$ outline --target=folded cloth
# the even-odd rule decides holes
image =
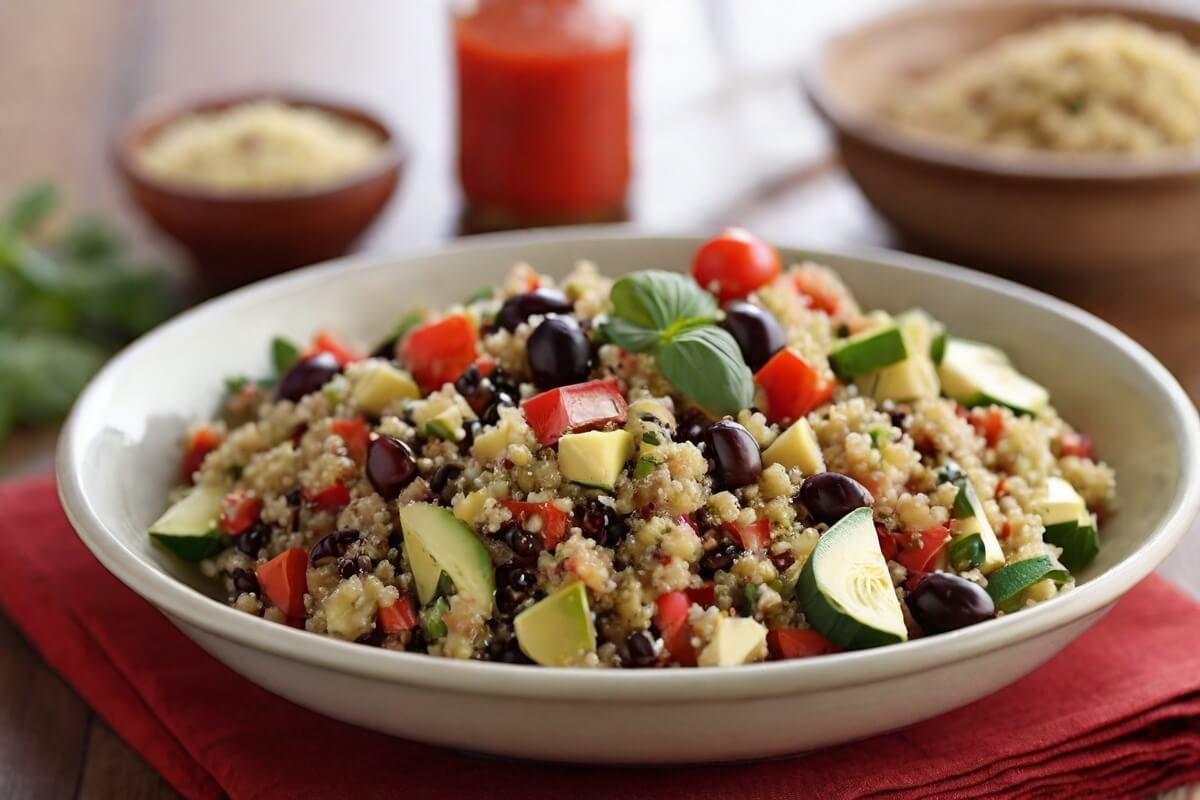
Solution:
[[[249,798],[403,797],[408,798],[520,797],[527,800],[591,797],[649,798],[1032,797],[1133,797],[1200,780],[1200,607],[1162,579],[1152,577],[1133,590],[1093,628],[1040,670],[985,700],[894,733],[801,756],[756,763],[664,768],[622,768],[535,764],[483,758],[396,739],[327,719],[259,689],[204,653],[143,600],[109,575],[76,538],[60,509],[50,478],[0,485],[0,605],[31,642],[117,732],[185,796]]]

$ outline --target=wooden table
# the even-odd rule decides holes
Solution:
[[[319,0],[4,0],[0,10],[0,199],[30,180],[50,176],[66,188],[76,206],[123,216],[140,248],[170,258],[178,257],[131,216],[109,169],[107,150],[112,132],[146,98],[261,86],[295,86],[345,96],[382,110],[410,138],[417,156],[400,195],[362,247],[382,252],[453,236],[459,208],[452,170],[452,93],[445,8],[442,3],[357,0],[353,5]],[[631,197],[634,221],[649,228],[702,230],[737,221],[777,240],[816,245],[850,241],[900,245],[830,160],[827,137],[801,98],[796,78],[799,67],[828,33],[900,0],[798,6],[790,1],[656,0],[641,11],[636,81],[638,177]],[[169,797],[172,791],[32,650],[10,622],[0,616],[0,798]],[[1200,397],[1200,329],[1193,324],[1200,304],[1200,284],[1187,271],[1200,265],[1180,264],[1174,274],[1132,275],[1126,280],[1042,287],[1105,318],[1148,347],[1178,376],[1194,399]],[[45,470],[52,464],[53,431],[21,433],[0,449],[0,478]],[[1200,540],[1191,535],[1160,572],[1200,596]]]

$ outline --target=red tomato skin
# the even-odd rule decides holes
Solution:
[[[316,334],[310,347],[300,355],[300,359],[306,359],[323,352],[332,355],[342,367],[363,359],[365,356],[347,344],[331,331],[327,329],[322,329]]]
[[[683,591],[690,602],[706,608],[715,605],[715,585],[710,582],[702,586],[693,588],[689,588]]]
[[[691,273],[699,285],[715,294],[721,302],[742,298],[775,279],[782,271],[782,264],[777,252],[769,245],[742,228],[728,228],[719,235],[705,242],[695,254]]]
[[[687,666],[696,666],[696,655],[690,640],[691,636],[691,629],[688,623],[688,614],[691,602],[686,593],[676,591],[662,594],[655,601],[657,609],[655,620],[671,658],[681,664]]]
[[[258,519],[263,504],[261,498],[249,495],[241,491],[236,491],[228,494],[223,498],[220,525],[225,532],[232,536],[237,536],[249,529]]]
[[[539,503],[524,502],[509,500],[501,500],[500,505],[508,509],[517,522],[523,523],[535,514],[542,518],[542,526],[541,535],[547,551],[552,552],[565,537],[568,526],[568,514],[560,509],[551,502]]]
[[[813,629],[786,628],[771,630],[767,635],[768,649],[774,659],[781,660],[810,657],[840,652],[842,650]]]
[[[349,456],[358,463],[362,463],[365,457],[370,438],[369,428],[361,417],[351,419],[334,419],[331,423],[332,432],[343,439]]]
[[[608,378],[552,389],[534,396],[522,402],[521,407],[540,444],[547,446],[553,445],[564,433],[584,430],[613,422],[620,424],[625,421],[628,405],[621,391],[618,379]]]
[[[214,428],[205,426],[192,433],[184,456],[182,467],[184,477],[187,482],[191,484],[195,472],[200,469],[206,456],[221,444],[222,438]]]
[[[476,340],[477,336],[474,326],[469,319],[461,315],[452,315],[439,320],[421,325],[409,333],[400,347],[400,356],[424,392],[435,391],[446,383],[455,381],[477,358]]]
[[[304,494],[309,503],[321,510],[337,510],[349,504],[351,497],[348,489],[342,483],[336,483],[330,486],[315,492],[305,490]]]
[[[901,549],[894,559],[912,572],[923,572],[939,551],[943,548],[950,537],[950,532],[945,526],[937,525],[921,531],[922,547],[913,549]],[[910,542],[915,536],[910,532],[906,537]]]
[[[290,618],[301,619],[305,616],[304,595],[307,591],[306,576],[308,561],[308,553],[300,548],[290,548],[257,568],[256,575],[263,592],[270,601]]]
[[[1093,443],[1090,437],[1085,434],[1070,432],[1065,434],[1061,437],[1060,444],[1060,448],[1061,456],[1074,456],[1082,458],[1092,458],[1093,454]]]
[[[770,543],[770,522],[764,518],[759,518],[752,523],[745,525],[732,523],[722,526],[728,533],[739,541],[743,549],[754,552],[764,552]]]
[[[792,277],[793,285],[797,292],[805,298],[810,308],[822,311],[832,317],[837,317],[841,311],[842,297],[830,288],[824,285],[818,276],[805,272],[798,272]]]
[[[766,396],[767,414],[770,421],[781,424],[797,420],[830,400],[835,388],[835,383],[826,381],[801,355],[791,348],[785,348],[774,355],[754,376],[754,380],[763,390]]]
[[[390,634],[411,630],[416,626],[418,619],[410,599],[402,595],[393,606],[378,609],[377,620],[381,629]]]

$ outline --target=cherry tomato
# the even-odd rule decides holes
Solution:
[[[722,302],[743,297],[772,281],[782,272],[782,264],[778,255],[772,247],[743,229],[729,228],[700,247],[693,260],[692,274],[697,283],[717,296]]]

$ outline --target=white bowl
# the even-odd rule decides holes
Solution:
[[[591,258],[610,274],[645,268],[685,269],[700,239],[635,236],[623,229],[583,230],[485,237],[406,257],[349,259],[281,276],[199,306],[135,343],[102,370],[78,402],[61,439],[57,470],[63,506],[83,541],[115,576],[154,605],[208,652],[262,687],[331,717],[409,739],[508,756],[575,762],[660,763],[747,759],[790,753],[860,738],[928,718],[991,693],[1038,667],[1096,621],[1121,595],[1156,568],[1184,533],[1200,505],[1200,429],[1195,410],[1177,382],[1151,355],[1111,326],[1072,306],[1010,282],[899,253],[853,248],[820,252],[785,249],[787,258],[810,257],[836,268],[866,306],[898,311],[919,304],[946,322],[952,332],[1005,347],[1025,372],[1049,386],[1060,412],[1094,437],[1099,451],[1118,471],[1120,511],[1102,525],[1103,549],[1076,589],[1038,607],[962,630],[881,649],[741,667],[680,670],[569,670],[447,660],[370,648],[313,635],[245,614],[223,605],[198,573],[151,546],[145,528],[160,512],[177,469],[184,426],[213,412],[225,375],[267,373],[268,338],[279,333],[301,339],[325,325],[370,342],[410,306],[448,304],[497,279],[518,259],[560,276],[579,258]]]

